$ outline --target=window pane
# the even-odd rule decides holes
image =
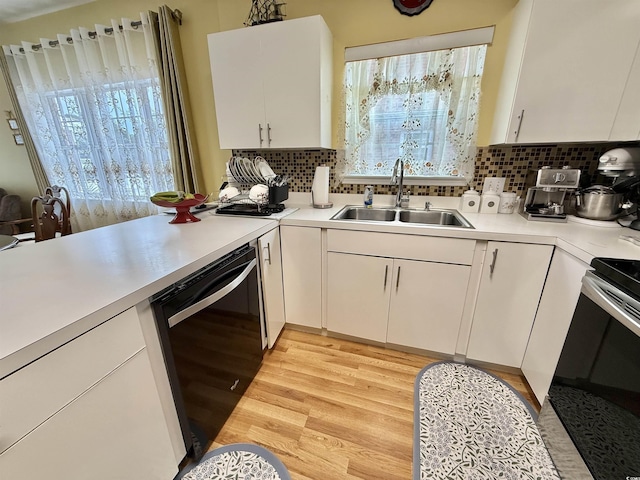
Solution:
[[[479,91],[486,46],[476,46],[372,60],[348,62],[345,69],[346,114],[345,119],[345,148],[347,160],[347,174],[389,176],[394,163],[398,158],[405,162],[405,175],[434,176],[472,176],[479,103]]]

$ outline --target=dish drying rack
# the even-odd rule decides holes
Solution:
[[[253,159],[238,157],[232,157],[227,164],[226,170],[228,186],[237,188],[241,193],[220,203],[219,210],[234,206],[238,212],[242,211],[241,205],[246,205],[246,211],[265,212],[265,215],[276,212],[282,211],[284,207],[281,203],[288,198],[288,185],[287,180],[274,173],[264,158],[258,156]],[[267,195],[251,196],[251,189],[258,185],[264,185],[268,187]]]

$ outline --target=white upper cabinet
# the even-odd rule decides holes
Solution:
[[[640,129],[640,96],[636,83],[631,84],[632,78],[640,78],[640,65],[633,65],[640,40],[640,3],[636,0],[520,0],[515,7],[511,34],[494,119],[491,143],[547,143],[620,140],[636,140]]]
[[[222,149],[258,148],[331,148],[332,35],[321,16],[313,16],[216,33],[208,35],[208,41],[220,145]]]

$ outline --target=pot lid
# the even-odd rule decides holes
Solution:
[[[598,185],[593,185],[583,190],[584,193],[595,194],[600,194],[604,195],[609,194],[616,194],[615,190],[612,188],[608,186]]]

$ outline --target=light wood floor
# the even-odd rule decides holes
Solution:
[[[259,372],[209,449],[240,442],[259,444],[273,452],[286,466],[294,480],[368,479],[401,480],[411,479],[413,430],[414,379],[421,369],[436,359],[293,330],[285,330],[274,349],[266,354]],[[521,376],[493,372],[504,379],[538,408]]]

